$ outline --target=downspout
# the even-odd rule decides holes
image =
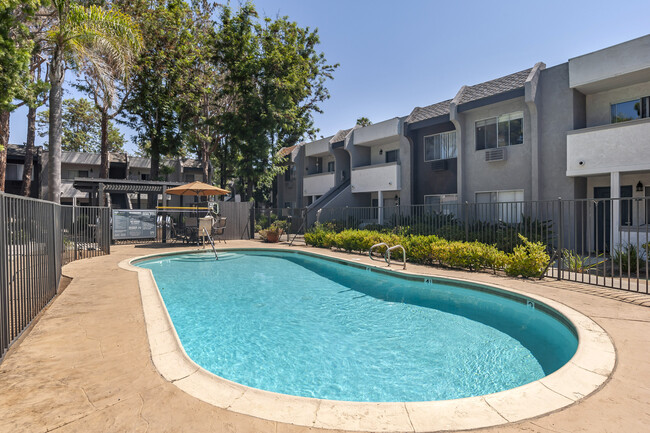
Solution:
[[[540,197],[540,163],[539,122],[539,109],[537,102],[539,91],[539,78],[542,70],[545,69],[545,64],[539,61],[532,69],[527,78],[524,85],[525,95],[525,100],[530,116],[531,163],[531,201],[538,201]]]
[[[466,195],[464,189],[464,182],[463,178],[464,172],[463,168],[464,158],[464,150],[463,117],[458,111],[458,106],[467,87],[464,84],[450,103],[449,112],[450,120],[453,124],[456,132],[457,154],[457,175],[456,173],[458,204],[463,203],[466,199]]]

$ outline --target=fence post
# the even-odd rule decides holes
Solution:
[[[5,198],[4,193],[0,192],[0,361],[4,356],[5,352],[9,345],[10,337],[9,335],[8,290],[9,277],[8,272],[8,243],[6,237],[6,231],[7,223],[5,205]]]
[[[72,228],[71,226],[72,235],[74,238],[74,251],[75,253],[74,260],[78,260],[79,259],[78,250],[78,235],[76,231],[77,229],[77,214],[76,199],[73,200],[72,217]]]
[[[467,200],[465,203],[464,215],[465,225],[465,241],[468,242],[469,240],[469,203]]]
[[[558,274],[557,279],[562,281],[562,271],[563,273],[562,264],[563,251],[562,253],[563,245],[563,231],[564,233],[563,223],[562,200],[559,196],[557,200],[558,204],[558,210],[559,214],[558,221],[558,245],[557,264]]]

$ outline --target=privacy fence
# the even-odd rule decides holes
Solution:
[[[303,233],[318,224],[335,231],[358,229],[389,231],[404,235],[434,235],[448,240],[477,241],[493,245],[506,252],[511,252],[515,246],[522,243],[520,235],[532,241],[544,243],[551,260],[545,276],[644,293],[650,293],[650,268],[649,264],[650,238],[650,198],[634,198],[563,200],[516,202],[448,204],[381,207],[357,207],[310,209],[256,209],[256,230],[265,229],[276,219],[288,221],[290,233]]]
[[[66,263],[79,259],[110,253],[110,216],[108,208],[62,206],[50,202],[0,193],[0,361],[10,345],[57,293],[61,277],[61,267]]]

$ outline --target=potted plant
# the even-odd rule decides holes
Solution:
[[[270,243],[277,243],[284,232],[288,227],[287,221],[281,221],[279,220],[272,223],[267,230],[262,230],[259,232],[261,238]]]

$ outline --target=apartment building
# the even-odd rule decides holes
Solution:
[[[382,220],[382,206],[386,212],[395,205],[425,204],[439,210],[446,204],[465,203],[495,203],[629,197],[646,199],[650,193],[650,34],[640,38],[571,59],[567,62],[548,68],[542,61],[526,69],[478,84],[462,86],[452,98],[414,109],[408,116],[391,119],[368,126],[343,130],[332,137],[305,144],[305,170],[296,172],[297,177],[303,176],[303,204],[310,209],[344,206],[363,206],[378,207],[377,220]],[[596,216],[586,216],[585,235],[606,225],[609,232],[618,232],[618,228],[639,232],[650,219],[650,206],[645,206],[646,200],[637,200],[600,213],[612,221],[598,222]],[[515,212],[510,215],[496,215],[498,219],[514,223],[522,216]],[[611,238],[611,244],[617,245],[619,240]]]
[[[135,208],[146,207],[147,189],[161,190],[163,184],[172,185],[203,180],[202,169],[199,160],[184,158],[163,161],[165,182],[151,182],[150,177],[151,159],[142,157],[134,157],[119,153],[110,153],[109,158],[109,180],[114,183],[120,182],[124,184],[120,192],[108,193],[107,201],[112,206],[118,208]],[[99,153],[71,152],[63,151],[61,170],[62,177],[61,204],[92,205],[98,201],[97,193],[102,179],[99,178],[101,158]],[[20,194],[25,160],[25,146],[10,144],[7,150],[7,171],[5,185],[6,192],[10,194]],[[34,154],[31,198],[47,198],[48,183],[47,168],[48,152],[38,146]],[[137,187],[136,183],[142,183]],[[161,185],[151,186],[158,183]],[[138,189],[142,192],[134,191]]]
[[[603,202],[599,205],[605,209],[595,210],[594,226],[588,232],[606,231],[605,240],[611,237],[613,246],[625,243],[627,239],[641,238],[639,243],[649,242],[647,225],[650,221],[650,137],[650,34],[642,37],[594,52],[570,59],[568,63],[568,87],[583,96],[582,105],[577,110],[582,117],[582,123],[566,133],[566,176],[581,184],[584,198],[634,198],[617,202]]]

